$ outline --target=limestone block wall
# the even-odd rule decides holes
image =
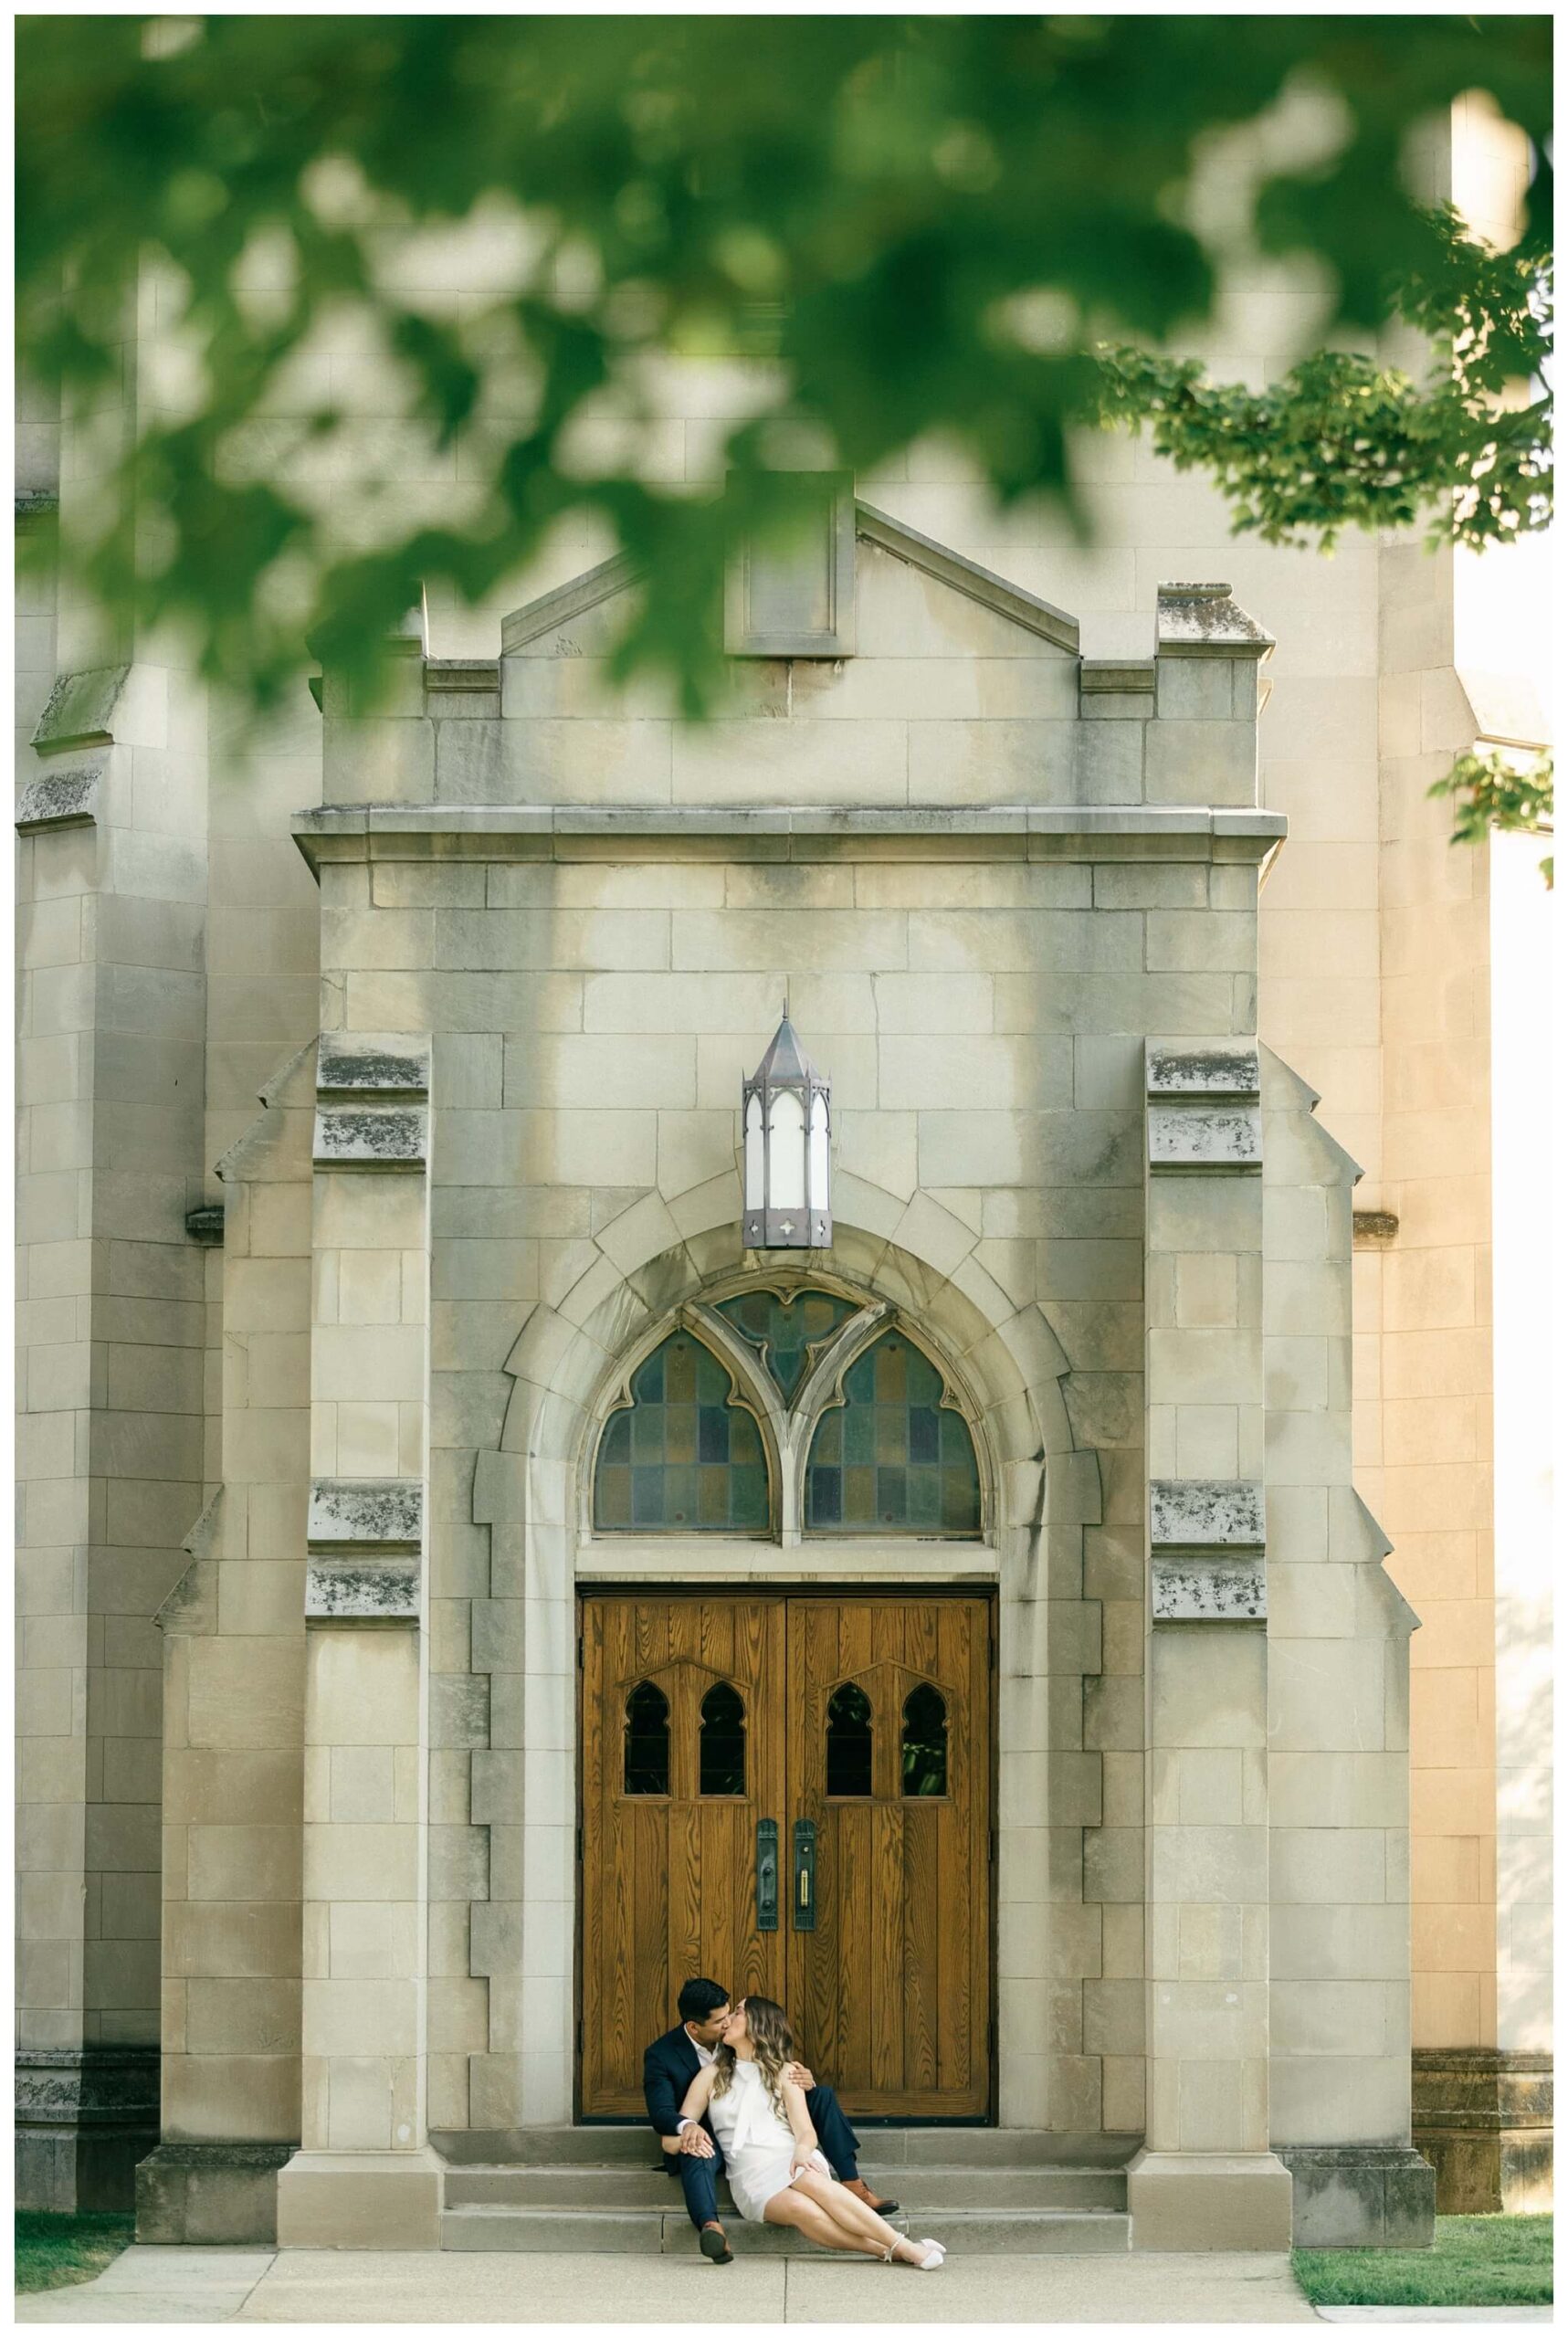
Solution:
[[[273,2234],[276,2175],[300,2135],[305,1544],[310,1480],[311,1170],[316,1049],[300,1053],[265,1092],[262,1116],[224,1159],[222,1487],[191,1544],[192,1564],[161,1617],[164,1635],[163,2146],[138,2172],[139,2226],[145,2238],[254,2239]]]
[[[1393,1572],[1423,1620],[1412,1645],[1413,1914],[1415,2045],[1496,2045],[1496,1718],[1494,1706],[1489,1291],[1490,1185],[1488,856],[1451,849],[1446,811],[1425,792],[1475,740],[1475,719],[1453,668],[1453,569],[1412,544],[1384,547],[1382,788],[1385,820],[1382,897],[1384,1101],[1382,1175],[1365,1201],[1398,1217],[1394,1246],[1362,1257],[1358,1322],[1377,1332],[1381,1442],[1361,1479],[1394,1546]]]
[[[301,2158],[283,2177],[279,2202],[289,2207],[300,2164],[312,2153],[417,2153],[425,2134],[425,1910],[426,1788],[423,1713],[426,1663],[423,1570],[426,1419],[428,1043],[381,1033],[344,1048],[338,1034],[318,1043],[313,1183],[310,1500],[307,1522],[304,1853]],[[289,2207],[284,2232],[300,2238]]]
[[[1352,1487],[1351,1474],[1351,1203],[1358,1167],[1314,1117],[1316,1094],[1271,1052],[1264,1050],[1263,1350],[1267,1393],[1271,1935],[1269,2008],[1272,2139],[1295,2175],[1298,2240],[1421,2246],[1432,2214],[1432,2179],[1411,2144],[1409,1773],[1410,1642],[1417,1620],[1384,1564],[1391,1544]]]
[[[153,2122],[158,1991],[159,1653],[151,1617],[183,1567],[179,1544],[201,1504],[204,1469],[203,1270],[184,1220],[199,1190],[205,875],[201,840],[205,760],[191,745],[201,714],[163,669],[140,663],[58,677],[34,730],[34,776],[19,795],[18,1449],[20,1999],[26,2193],[59,2207],[127,2198],[131,2163]],[[26,2057],[48,2056],[29,2080]]]

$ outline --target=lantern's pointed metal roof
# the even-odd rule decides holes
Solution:
[[[783,1016],[772,1041],[752,1078],[753,1084],[774,1083],[788,1080],[824,1083],[802,1047],[787,1012]]]

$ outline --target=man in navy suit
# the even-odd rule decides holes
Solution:
[[[644,2091],[649,2118],[666,2155],[666,2173],[679,2179],[702,2253],[717,2265],[732,2261],[718,2213],[717,2183],[724,2169],[722,2154],[708,2121],[683,2118],[680,2107],[691,2080],[712,2059],[731,2008],[728,1992],[713,1980],[694,1977],[683,1985],[677,2002],[681,2022],[648,2047],[644,2057]],[[877,2197],[858,2175],[858,2141],[830,2087],[816,2085],[811,2072],[796,2063],[788,2073],[805,2090],[807,2111],[821,2148],[837,2177],[866,2204],[883,2216],[897,2212],[898,2202]]]

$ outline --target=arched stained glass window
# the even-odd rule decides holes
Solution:
[[[858,1310],[854,1302],[825,1291],[806,1290],[786,1294],[758,1289],[719,1302],[717,1311],[746,1342],[757,1350],[785,1402],[792,1403],[804,1384],[811,1360],[809,1351],[828,1342]]]
[[[656,1685],[645,1680],[634,1687],[626,1700],[623,1782],[626,1796],[667,1796],[669,1791],[669,1737],[668,1700]]]
[[[672,1333],[640,1364],[631,1380],[632,1404],[612,1415],[604,1430],[595,1471],[594,1512],[595,1529],[604,1531],[765,1532],[769,1524],[768,1472],[760,1434],[753,1416],[731,1401],[730,1374],[700,1342],[684,1331]]]
[[[869,1796],[872,1792],[872,1709],[866,1692],[853,1682],[846,1682],[834,1690],[828,1700],[826,1754],[826,1792],[829,1796]]]
[[[936,1687],[923,1681],[912,1690],[904,1702],[901,1752],[901,1793],[907,1796],[942,1796],[947,1793],[948,1731],[945,1700]]]
[[[942,1378],[923,1353],[895,1331],[883,1335],[844,1374],[842,1403],[826,1411],[813,1438],[806,1476],[806,1524],[810,1531],[842,1532],[911,1532],[959,1537],[978,1535],[981,1521],[979,1474],[973,1440],[963,1416],[943,1404]]]
[[[745,1716],[742,1700],[729,1682],[716,1683],[703,1698],[700,1709],[700,1793],[702,1796],[745,1795]]]

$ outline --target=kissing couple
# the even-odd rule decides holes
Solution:
[[[858,2175],[857,2139],[829,2087],[819,2086],[796,2058],[795,2039],[784,2010],[772,2000],[752,1995],[732,2005],[724,1987],[700,1976],[686,1982],[678,1997],[679,2024],[647,2048],[644,2059],[644,2089],[648,2116],[666,2154],[666,2172],[679,2177],[702,2253],[717,2265],[733,2261],[718,2212],[717,2178],[724,2174],[742,2220],[792,2227],[826,2249],[938,2270],[947,2252],[933,2239],[910,2240],[885,2220],[899,2203],[875,2199]]]

